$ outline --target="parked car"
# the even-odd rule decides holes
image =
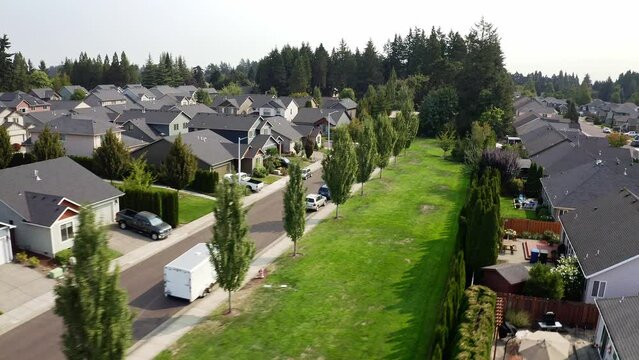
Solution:
[[[608,134],[612,132],[612,130],[608,127],[604,127],[603,129],[603,133],[608,133]]]
[[[639,147],[639,140],[635,140],[631,142],[630,145],[633,147]]]
[[[282,167],[287,168],[289,167],[290,163],[290,159],[289,159],[285,157],[278,157],[278,159]]]
[[[623,134],[629,136],[633,138],[638,135],[639,135],[636,131],[630,131]]]
[[[320,207],[326,206],[326,199],[324,196],[317,194],[309,194],[306,198],[306,208],[307,210],[311,210],[318,211]]]
[[[233,182],[237,179],[239,174],[239,183],[241,186],[245,186],[254,192],[258,192],[262,190],[264,185],[263,182],[252,178],[248,176],[248,174],[242,172],[238,174],[233,174],[229,173],[224,175],[224,178],[226,181]]]
[[[324,196],[327,200],[331,200],[331,197],[330,192],[327,185],[325,184],[321,186],[318,191],[318,194]]]
[[[312,177],[312,173],[309,168],[305,168],[301,170],[302,178],[305,180],[311,177]]]
[[[172,227],[155,214],[145,211],[137,212],[129,209],[125,209],[116,213],[116,221],[121,229],[125,229],[130,228],[149,235],[153,240],[164,239],[170,234]]]

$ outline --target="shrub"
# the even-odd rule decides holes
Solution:
[[[269,172],[267,170],[264,166],[258,166],[253,169],[253,176],[259,178],[263,178],[268,175]]]
[[[508,310],[505,316],[506,321],[507,321],[513,325],[518,328],[529,328],[531,324],[530,316],[527,311],[521,310]]]
[[[27,253],[25,252],[20,252],[16,254],[16,261],[21,264],[25,264],[27,263],[29,258]]]
[[[467,359],[486,360],[490,359],[495,323],[495,315],[496,293],[487,287],[474,285],[465,290],[463,312],[461,315],[457,333],[455,353],[455,359]]]
[[[511,180],[515,178],[519,172],[518,155],[516,152],[507,150],[495,149],[487,149],[482,152],[479,164],[480,173],[484,173],[485,169],[492,167],[498,169],[501,176],[502,184],[509,184]]]
[[[102,175],[98,170],[99,170],[93,158],[94,157],[76,156],[69,156],[70,158],[83,167],[93,173],[99,176],[103,176]]]
[[[279,152],[277,148],[273,147],[272,148],[268,148],[266,151],[266,155],[272,157],[279,155]]]
[[[40,265],[40,260],[35,256],[33,256],[28,258],[28,266],[32,268],[34,268]]]
[[[559,300],[563,297],[564,289],[563,279],[560,273],[553,270],[550,266],[537,263],[529,272],[529,278],[525,285],[524,291],[526,295],[537,297],[553,299]]]
[[[56,263],[60,266],[64,266],[68,265],[69,261],[69,259],[73,254],[72,250],[73,249],[69,248],[56,253],[54,258]]]
[[[625,145],[630,139],[630,137],[626,135],[616,132],[607,135],[606,137],[611,147],[621,147]]]
[[[8,166],[9,167],[13,167],[32,163],[36,161],[36,160],[35,156],[31,153],[22,153],[16,152],[18,153],[14,153],[12,157]]]
[[[524,188],[524,183],[522,179],[518,178],[513,178],[509,183],[509,192],[514,196],[516,196],[522,193]]]
[[[557,272],[561,275],[564,287],[564,298],[568,300],[577,301],[582,301],[585,279],[583,274],[578,264],[577,258],[573,256],[567,257],[562,256],[559,260],[555,270]]]
[[[136,211],[149,211],[159,216],[166,222],[175,228],[179,223],[179,205],[177,192],[151,188],[152,189],[130,189],[125,191],[125,195],[120,198],[120,205],[121,209],[127,208]]]
[[[545,240],[550,244],[559,244],[560,240],[560,238],[559,234],[557,234],[550,230],[545,230],[543,236],[543,240]]]
[[[196,172],[195,177],[189,188],[195,191],[203,193],[208,193],[212,194],[216,192],[217,185],[219,181],[219,175],[217,172],[198,169]]]

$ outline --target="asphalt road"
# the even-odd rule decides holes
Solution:
[[[133,327],[134,342],[142,338],[189,303],[188,302],[172,298],[165,298],[163,290],[163,267],[175,258],[197,243],[210,241],[211,228],[199,232],[169,248],[128,269],[121,274],[121,285],[129,292],[130,305],[136,316]],[[51,310],[14,329],[0,337],[0,359],[25,360],[39,359],[64,360],[65,358],[61,350],[61,335],[63,331],[63,321]],[[284,233],[282,222],[283,202],[283,189],[253,204],[247,214],[251,238],[255,241],[257,253]],[[316,193],[322,183],[320,171],[305,182],[309,193]]]

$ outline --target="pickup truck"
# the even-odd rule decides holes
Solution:
[[[262,190],[264,185],[261,181],[253,179],[243,172],[239,173],[239,185],[249,188],[252,192],[258,192]],[[224,174],[224,179],[228,181],[233,182],[237,180],[238,174],[229,174]]]
[[[116,213],[116,221],[121,229],[125,229],[130,228],[149,235],[153,240],[164,239],[170,234],[172,227],[168,224],[162,221],[160,217],[150,212],[145,211],[137,212],[129,209],[125,209]]]

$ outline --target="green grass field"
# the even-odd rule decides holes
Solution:
[[[513,205],[513,201],[512,197],[501,196],[500,201],[500,213],[502,218],[520,218],[525,219],[538,220],[538,217],[535,211],[531,210],[516,209]]]
[[[179,193],[179,223],[184,224],[188,223],[213,211],[213,206],[215,202],[213,200],[196,196],[183,193]]]
[[[431,343],[454,244],[458,216],[468,184],[461,165],[444,160],[441,153],[432,140],[418,140],[398,162],[385,170],[383,179],[373,179],[365,186],[365,196],[354,195],[340,210],[341,219],[326,219],[300,241],[302,256],[295,258],[285,255],[276,261],[276,270],[265,281],[274,288],[259,288],[239,307],[240,315],[232,317],[221,315],[222,308],[160,355],[158,359],[289,359],[296,358],[323,359],[424,358]],[[288,288],[278,288],[285,283]]]

